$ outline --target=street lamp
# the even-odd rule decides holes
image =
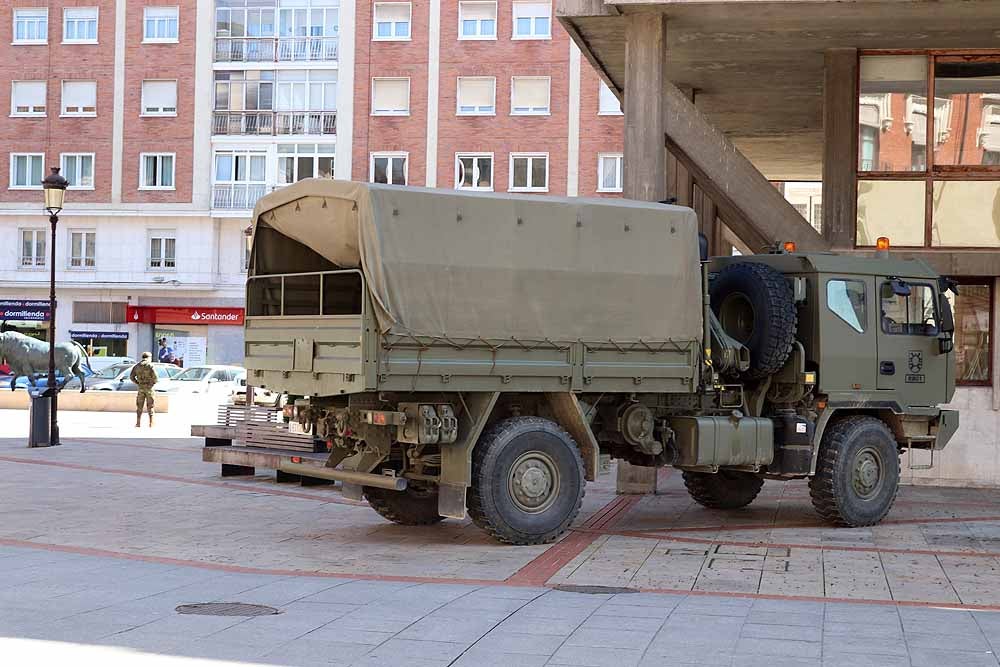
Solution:
[[[50,296],[49,345],[48,386],[45,394],[50,397],[50,423],[48,445],[53,446],[60,445],[57,418],[57,399],[58,389],[55,376],[55,346],[56,298],[55,294],[56,234],[58,215],[62,210],[68,182],[60,173],[60,167],[52,167],[51,172],[42,182],[44,195],[45,209],[48,213],[51,227],[50,258]]]

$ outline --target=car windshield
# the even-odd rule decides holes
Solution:
[[[103,369],[99,372],[95,376],[104,379],[114,379],[123,371],[132,366],[129,364],[114,364]]]
[[[198,367],[188,369],[174,377],[173,380],[184,381],[199,381],[203,380],[212,372],[212,368]]]

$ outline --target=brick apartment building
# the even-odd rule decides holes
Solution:
[[[194,0],[127,2],[120,0],[65,1],[17,0],[4,4],[0,16],[0,140],[4,154],[0,163],[0,300],[6,326],[45,338],[49,310],[47,301],[50,242],[47,218],[43,215],[40,181],[54,165],[71,181],[56,240],[56,271],[58,286],[57,337],[71,337],[108,356],[133,355],[153,348],[156,335],[169,335],[186,354],[185,363],[239,360],[242,356],[241,327],[211,324],[215,313],[242,308],[242,228],[239,223],[211,217],[211,34],[199,28],[212,23],[212,7]]]
[[[589,196],[621,192],[622,118],[618,103],[555,20],[551,3],[531,1],[433,0],[429,2],[375,2],[360,0],[356,6],[355,116],[352,177],[357,180],[376,180],[434,187]]]
[[[347,0],[15,0],[0,9],[0,107],[11,110],[0,119],[0,189],[0,301],[7,327],[46,338],[49,241],[39,182],[54,165],[72,182],[57,235],[57,337],[73,338],[108,356],[136,356],[165,334],[178,348],[191,349],[187,361],[240,362],[242,353],[241,318],[249,216],[256,200],[273,189],[306,177],[327,176],[440,187],[566,195],[619,196],[622,182],[621,108],[554,19],[548,2],[379,2]],[[239,315],[227,324],[204,324],[213,314]]]

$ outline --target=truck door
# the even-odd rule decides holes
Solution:
[[[936,288],[931,281],[910,281],[882,275],[879,279],[879,322],[877,338],[878,389],[895,392],[895,396],[886,400],[895,400],[902,406],[933,406],[947,401],[949,354],[941,352],[939,347],[940,321]]]

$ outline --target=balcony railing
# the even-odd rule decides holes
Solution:
[[[215,62],[268,62],[337,61],[339,38],[335,37],[217,37],[215,43]]]
[[[266,184],[252,183],[231,183],[227,184],[214,184],[213,189],[213,200],[212,207],[216,209],[225,209],[248,210],[253,208],[258,200],[270,191],[270,187]]]
[[[215,111],[213,117],[213,135],[336,135],[336,111]]]

